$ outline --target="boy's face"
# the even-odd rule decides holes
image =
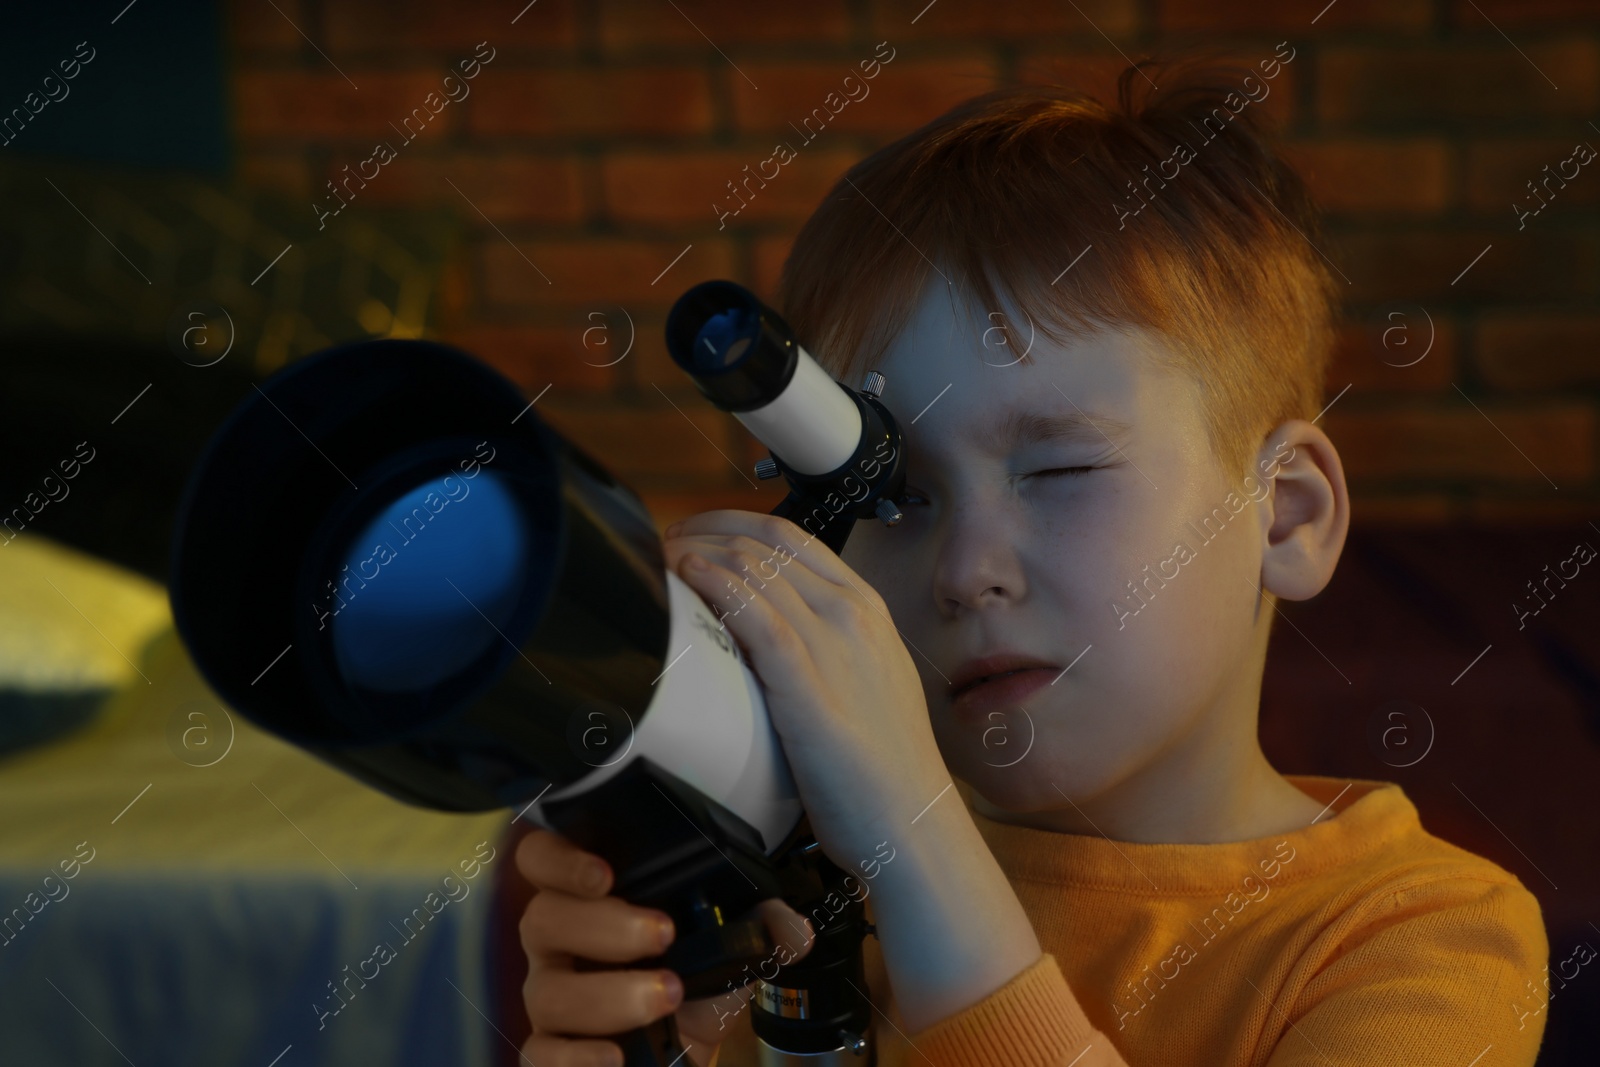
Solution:
[[[1226,478],[1207,443],[1197,387],[1187,377],[1161,369],[1150,356],[1158,336],[1135,330],[1108,332],[1062,347],[1037,334],[1027,364],[1013,363],[1028,344],[1029,328],[1020,315],[970,322],[956,312],[943,281],[937,278],[878,368],[888,379],[882,398],[907,434],[908,467],[903,521],[892,529],[875,520],[857,522],[841,556],[882,594],[921,674],[936,738],[950,770],[995,806],[1018,812],[1066,809],[1123,785],[1153,784],[1167,771],[1191,772],[1221,745],[1255,744],[1255,715],[1270,607],[1258,599],[1264,531],[1261,512],[1246,496],[1266,493],[1260,482]],[[986,706],[963,714],[952,702],[949,679],[976,657],[1015,652],[1056,665],[1031,677],[1043,684],[1001,709]],[[991,441],[1011,413],[1091,421],[1070,439]],[[1042,475],[1041,470],[1094,467],[1078,474]],[[1234,515],[1223,503],[1231,490],[1241,511]],[[990,328],[1003,320],[1013,324],[1008,336]],[[1173,558],[1180,542],[1193,553]]]

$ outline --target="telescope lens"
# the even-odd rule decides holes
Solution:
[[[696,336],[692,351],[697,371],[717,371],[736,363],[756,337],[759,318],[751,308],[733,307],[709,316]]]
[[[483,471],[471,481],[452,475],[421,484],[384,509],[351,544],[335,582],[338,598],[331,624],[334,659],[350,684],[388,694],[423,690],[445,681],[477,661],[492,644],[508,640],[501,635],[515,610],[533,548],[528,526],[511,493],[492,471]]]

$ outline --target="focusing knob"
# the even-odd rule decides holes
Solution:
[[[886,497],[880,499],[876,506],[876,514],[886,525],[891,526],[898,524],[904,516],[893,501]]]
[[[880,373],[874,370],[867,373],[863,380],[861,391],[876,398],[881,398],[881,394],[886,383],[886,378]]]
[[[854,1054],[859,1054],[866,1050],[868,1043],[865,1037],[848,1030],[842,1028],[837,1031],[838,1037],[848,1051]]]
[[[764,480],[778,477],[781,473],[774,459],[769,456],[759,459],[753,468],[757,477]]]

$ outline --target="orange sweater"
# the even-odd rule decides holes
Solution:
[[[1044,954],[1009,983],[954,1016],[906,1037],[874,937],[865,941],[866,976],[876,1005],[879,1067],[1363,1067],[1383,1063],[1448,1067],[1530,1067],[1543,1035],[1544,1013],[1527,1015],[1524,981],[1543,979],[1549,951],[1538,902],[1515,877],[1492,863],[1428,834],[1397,784],[1292,776],[1293,785],[1331,808],[1308,828],[1260,840],[1204,845],[1138,844],[1010,826],[973,814],[976,823],[1032,921]],[[714,1062],[717,1067],[754,1067],[753,1035],[743,1019]],[[970,809],[970,787],[957,783]]]

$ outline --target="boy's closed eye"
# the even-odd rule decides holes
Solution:
[[[1053,468],[1032,472],[1024,477],[1042,477],[1068,475],[1075,476],[1098,468],[1091,466],[1077,466],[1064,468]]]
[[[1029,472],[1021,477],[1027,478],[1040,477],[1075,477],[1100,468],[1096,466],[1074,466],[1076,467],[1052,468]],[[907,489],[899,502],[903,504],[916,503],[925,504],[929,501],[923,494],[911,489]]]

